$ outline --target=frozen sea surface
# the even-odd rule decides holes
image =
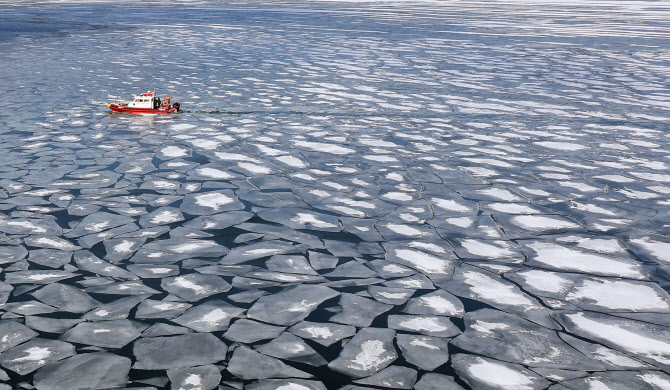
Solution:
[[[670,7],[664,2],[627,1],[515,2],[317,2],[187,2],[25,1],[0,1],[0,323],[0,388],[51,390],[101,388],[189,389],[575,389],[670,389],[670,43]],[[121,115],[108,112],[105,102],[155,88],[182,103],[180,115]]]

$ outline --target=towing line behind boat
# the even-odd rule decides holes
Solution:
[[[135,95],[133,101],[129,102],[121,100],[117,100],[112,103],[108,103],[107,107],[116,112],[143,113],[172,113],[180,111],[180,103],[171,103],[172,97],[165,97],[161,100],[157,95],[156,90],[139,95]]]

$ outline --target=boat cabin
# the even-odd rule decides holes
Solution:
[[[160,98],[156,97],[156,91],[150,92],[139,95],[135,95],[133,101],[128,104],[128,107],[132,108],[155,109],[159,108],[161,104]]]

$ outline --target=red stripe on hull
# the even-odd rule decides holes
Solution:
[[[164,110],[158,109],[133,108],[122,107],[112,104],[109,108],[114,111],[118,112],[139,113],[172,113],[176,111],[174,108],[162,109]]]

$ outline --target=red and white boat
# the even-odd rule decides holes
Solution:
[[[139,95],[135,95],[133,101],[131,102],[117,100],[113,103],[108,103],[107,107],[114,111],[120,112],[141,113],[168,113],[179,112],[180,108],[180,103],[171,103],[172,97],[165,97],[161,100],[157,95],[155,90]]]

